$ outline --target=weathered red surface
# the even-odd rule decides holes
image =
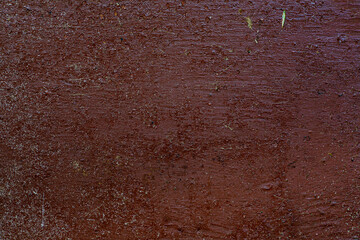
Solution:
[[[360,108],[360,2],[356,0],[332,1],[299,0],[295,1],[117,1],[113,0],[53,1],[3,0],[0,4],[1,37],[0,66],[0,239],[358,239],[360,235],[360,122],[359,118]],[[283,9],[287,11],[285,25],[281,27]],[[246,17],[252,20],[252,30],[247,26]]]

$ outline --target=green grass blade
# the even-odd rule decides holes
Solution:
[[[282,19],[282,29],[284,26],[286,15],[285,10],[283,10]]]

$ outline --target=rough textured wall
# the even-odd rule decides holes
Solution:
[[[360,2],[356,0],[308,0],[194,1],[44,0],[1,0],[0,8],[0,239],[238,239],[360,239]],[[282,16],[284,9],[287,14],[282,28]]]

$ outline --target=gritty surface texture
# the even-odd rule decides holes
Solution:
[[[360,23],[360,2],[356,0],[236,1],[175,1],[57,0],[53,1],[1,0],[0,8],[0,239],[293,239],[358,239],[360,235]],[[283,10],[287,10],[285,25],[281,27]]]

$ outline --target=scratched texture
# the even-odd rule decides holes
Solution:
[[[356,0],[297,0],[205,1],[185,0],[181,1],[59,0],[1,0],[0,8],[0,239],[68,239],[341,239],[360,239],[360,2]],[[283,9],[286,13],[285,26],[281,27]],[[248,27],[247,19],[251,21],[252,29]]]

